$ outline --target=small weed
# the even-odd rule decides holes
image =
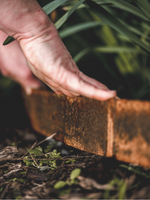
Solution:
[[[27,149],[30,155],[29,156],[25,156],[23,161],[25,162],[26,166],[32,166],[36,167],[41,170],[49,169],[53,170],[57,169],[58,162],[56,161],[61,160],[62,156],[61,158],[60,153],[59,154],[55,148],[51,153],[50,150],[54,147],[51,144],[49,145],[47,145],[44,150],[40,147],[42,146],[35,147],[34,149]],[[64,162],[74,164],[76,160],[68,158],[69,159]],[[44,151],[44,155],[43,153]]]
[[[21,174],[26,174],[26,171],[22,172],[19,173]]]
[[[56,149],[55,149],[51,152],[48,151],[51,150],[52,146],[50,145],[48,145],[44,150],[44,152],[47,154],[43,154],[43,149],[39,146],[31,150],[27,149],[30,155],[31,156],[25,156],[23,161],[25,162],[27,166],[33,166],[38,168],[42,168],[43,169],[42,167],[46,165],[49,169],[50,166],[51,170],[55,170],[57,168],[57,164],[56,162],[58,158],[60,159],[61,157],[59,152],[58,154]]]
[[[43,151],[41,147],[39,146],[37,147],[35,147],[35,148],[31,150],[27,149],[28,150],[30,154],[37,156],[44,154],[43,153]]]
[[[44,150],[45,153],[47,153],[52,149],[53,145],[47,145],[45,149]]]
[[[22,183],[26,182],[26,179],[19,179],[15,177],[16,178],[10,179],[14,182],[17,182]]]
[[[77,160],[73,159],[69,159],[71,160],[67,160],[66,163],[68,163],[75,164],[73,163]]]
[[[121,180],[118,178],[113,179],[110,183],[109,182],[110,187],[115,186],[116,186],[118,190],[118,195],[117,193],[118,199],[124,199],[125,197],[126,189],[126,185],[125,181],[121,179]],[[109,190],[109,186],[107,190],[106,189],[104,195],[104,199],[109,199],[110,197],[109,191],[111,190]]]
[[[18,179],[15,177],[15,178],[11,180],[14,182]]]
[[[142,172],[141,173],[141,168],[137,167],[134,167],[122,164],[121,166],[120,164],[120,167],[125,168],[130,171],[131,171],[144,177],[149,179],[150,178],[150,174],[148,173],[149,174]]]
[[[59,189],[65,186],[65,185],[69,185],[70,186],[74,184],[78,184],[78,181],[76,179],[80,174],[81,173],[81,169],[77,168],[73,170],[70,174],[70,180],[64,181],[58,181],[54,186],[55,189]]]
[[[22,197],[20,196],[18,196],[14,199],[17,200],[22,199]]]
[[[23,142],[21,141],[16,142],[18,143],[13,142],[12,144],[11,142],[11,146],[19,146],[17,145]]]
[[[4,187],[2,187],[4,186],[0,187],[0,193],[3,191]]]

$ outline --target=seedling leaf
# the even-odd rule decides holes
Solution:
[[[47,145],[45,149],[44,150],[45,153],[49,152],[52,148],[54,146],[50,145]]]
[[[81,171],[81,169],[77,168],[75,169],[71,172],[70,177],[71,180],[76,178],[80,175]]]
[[[41,147],[39,146],[29,151],[29,153],[37,156],[42,154],[43,152]]]
[[[59,189],[65,186],[66,184],[66,182],[62,181],[58,181],[54,186],[55,189]]]

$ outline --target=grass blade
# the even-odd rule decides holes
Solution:
[[[145,20],[146,20],[150,21],[145,16],[142,11],[138,8],[138,5],[137,7],[133,5],[132,4],[122,0],[117,1],[119,0],[112,0],[114,1],[110,0],[105,0],[104,2],[100,0],[95,0],[95,2],[103,6],[104,5],[110,4],[110,6],[116,7],[123,10],[127,11],[133,14],[134,15],[135,15]]]
[[[54,1],[53,1],[49,3],[45,6],[44,5],[43,9],[47,15],[49,14],[58,7],[67,1],[69,0],[56,0]],[[8,36],[4,42],[3,45],[6,45],[14,41],[16,39],[12,38],[14,37]]]
[[[16,39],[12,38],[14,37],[8,36],[4,42],[3,44],[4,46],[14,41]]]
[[[146,52],[140,49],[130,48],[132,47],[128,47],[124,46],[126,47],[122,46],[117,47],[111,46],[102,46],[104,47],[100,46],[102,47],[97,47],[92,50],[97,52],[104,53],[137,53],[135,54],[139,53],[146,54]]]
[[[92,52],[103,53],[128,53],[126,54],[130,53],[141,54],[146,54],[146,52],[140,49],[137,49],[129,47],[123,46],[119,47],[109,46],[99,46],[101,47],[90,48],[86,48],[81,51],[75,56],[74,57],[73,59],[76,63],[80,61],[82,58],[83,57],[90,52],[94,51]]]
[[[129,30],[138,35],[146,39],[150,40],[150,37],[147,35],[143,33],[143,32],[136,28],[132,26],[121,20],[119,20],[124,26],[128,27]]]
[[[44,5],[43,9],[47,15],[49,14],[61,5],[67,1],[69,0],[55,0],[49,3],[45,6]]]
[[[78,7],[79,6],[86,0],[82,0],[77,3],[66,13],[55,23],[56,28],[59,29],[63,24],[70,16]]]
[[[80,61],[78,60],[82,60],[80,59],[85,56],[85,55],[91,51],[91,49],[89,48],[87,48],[81,51],[75,56],[74,57],[73,59],[76,63]]]
[[[150,22],[150,3],[146,0],[140,1],[142,0],[133,0],[138,6],[140,9],[149,20]]]
[[[63,39],[69,36],[78,32],[86,29],[91,28],[102,25],[105,25],[105,23],[101,22],[99,22],[95,21],[97,22],[91,21],[93,22],[87,22],[79,24],[72,26],[69,27],[64,29],[59,32],[61,38]]]
[[[132,41],[143,49],[148,53],[150,52],[150,48],[141,41],[137,36],[127,29],[127,27],[126,27],[120,22],[119,21],[116,17],[112,15],[107,11],[99,5],[96,3],[90,0],[87,0],[86,3],[90,8],[88,9],[91,11],[105,23],[109,25],[109,26],[113,28],[120,33],[126,36]]]
[[[115,0],[111,2],[118,8],[126,11],[127,11],[132,14],[137,16],[145,20],[148,20],[146,16],[145,18],[145,14],[144,16],[143,14],[139,8],[125,1],[119,0],[121,1],[117,1]]]

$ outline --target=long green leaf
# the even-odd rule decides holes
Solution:
[[[113,0],[112,2],[116,7],[117,5],[117,8],[127,11],[132,14],[137,16],[145,20],[148,20],[146,16],[145,18],[145,14],[144,16],[143,14],[139,8],[125,1],[119,0],[121,1]]]
[[[90,48],[86,48],[81,51],[73,58],[76,63],[80,61],[82,58],[83,57],[90,52],[105,53],[131,53],[146,54],[146,52],[140,49],[131,48],[131,47],[122,46],[118,47],[110,46],[99,46],[101,47]]]
[[[95,0],[95,2],[103,7],[105,5],[109,5],[109,8],[113,7],[117,7],[119,9],[127,11],[130,13],[131,13],[136,16],[140,17],[142,19],[149,21],[145,16],[138,7],[137,5],[137,7],[133,5],[132,4],[127,2],[123,0],[118,0],[120,1],[116,0]]]
[[[143,32],[136,28],[128,24],[122,20],[119,19],[119,20],[124,26],[128,27],[129,30],[138,35],[145,38],[146,39],[150,40],[150,37],[147,35],[143,33]]]
[[[54,10],[64,3],[68,1],[69,0],[55,0],[49,3],[45,6],[44,5],[43,9],[46,13],[48,15],[49,14]]]
[[[112,3],[112,0],[100,0],[97,2],[101,5],[106,5]],[[65,10],[69,10],[71,7],[70,3],[69,5],[64,7],[63,9]],[[83,4],[79,6],[78,9],[83,8],[86,6]],[[76,2],[75,1],[71,4],[75,4]]]
[[[87,48],[81,51],[75,56],[74,55],[73,59],[76,63],[80,61],[78,60],[82,60],[80,59],[85,56],[85,55],[91,51],[91,49],[89,48]]]
[[[116,17],[112,15],[107,11],[99,5],[96,3],[90,0],[87,0],[86,3],[90,8],[89,10],[91,11],[97,16],[105,23],[109,25],[109,26],[113,28],[120,33],[128,37],[129,39],[142,48],[148,53],[150,53],[150,48],[141,41],[137,36],[127,29],[127,27],[126,27],[121,23],[119,21]]]
[[[143,1],[139,0],[133,0],[138,6],[140,9],[145,15],[149,20],[150,22],[150,3],[146,0],[141,0]]]
[[[100,5],[104,6],[105,5],[110,5],[111,8],[111,6],[113,7],[117,7],[119,9],[124,10],[138,17],[147,21],[150,21],[147,18],[139,8],[135,6],[130,3],[129,3],[124,0],[118,0],[120,1],[116,0],[96,0],[94,1]],[[69,5],[70,6],[66,6],[65,5],[64,10],[69,10],[71,6]],[[81,8],[85,7],[86,6],[82,4],[82,5],[79,6],[78,9]]]
[[[139,53],[146,54],[146,52],[140,49],[139,49],[123,46],[116,47],[112,46],[102,46],[104,47],[100,46],[102,47],[97,47],[92,50],[97,52],[104,53],[137,53],[135,54]]]
[[[14,41],[15,39],[12,37],[10,36],[9,35],[3,43],[4,46]]]
[[[105,23],[101,22],[99,22],[95,21],[97,22],[91,21],[93,22],[86,22],[72,26],[69,27],[64,29],[59,32],[61,38],[63,39],[69,36],[78,32],[86,29],[91,28],[98,26],[105,25]]]
[[[59,29],[63,24],[70,16],[78,7],[79,6],[86,0],[82,0],[77,3],[66,13],[55,23],[56,28]]]

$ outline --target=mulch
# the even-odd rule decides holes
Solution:
[[[22,105],[19,105],[20,99],[18,92],[13,94],[12,98],[2,99],[0,107],[1,111],[0,116],[1,123],[0,128],[0,199],[86,199],[107,199],[111,198],[120,199],[143,199],[150,198],[150,169],[146,169],[139,166],[135,166],[130,163],[125,163],[117,161],[115,157],[111,158],[106,158],[75,149],[52,139],[42,142],[45,138],[45,137],[35,132],[31,129],[30,124],[25,116],[22,116]],[[75,178],[75,181],[71,183],[70,175],[73,170],[78,168],[82,171],[79,176]],[[39,155],[34,155],[29,152],[39,146],[42,150],[43,154]],[[55,184],[59,181],[63,181],[68,184],[58,189],[55,189]],[[54,159],[56,165],[53,167],[45,162],[42,167],[40,164],[41,160],[46,162],[48,159],[53,163]],[[46,149],[47,145],[51,145],[51,148],[48,152],[44,153],[44,149]],[[46,157],[45,155],[49,156],[53,154],[57,149],[56,157]],[[28,165],[27,160],[33,163]],[[16,110],[16,105],[18,110]]]

